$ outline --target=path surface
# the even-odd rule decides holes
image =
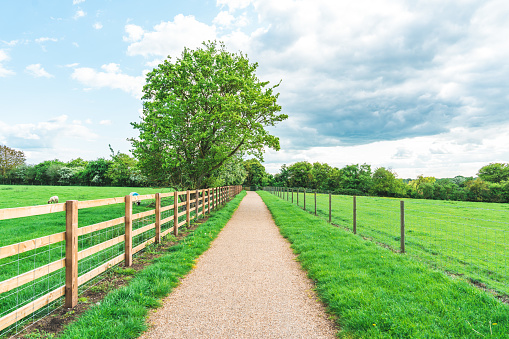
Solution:
[[[183,280],[181,284],[164,301],[164,305],[152,313],[149,319],[152,328],[140,338],[334,338],[335,331],[332,322],[328,320],[323,307],[316,300],[311,283],[296,261],[288,243],[280,234],[267,208],[259,196],[254,192],[248,192],[232,218],[214,241],[211,246],[198,260],[195,268]]]

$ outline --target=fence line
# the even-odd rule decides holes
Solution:
[[[333,195],[329,192],[320,195],[316,190],[307,190],[307,196],[315,198],[303,206],[302,201],[306,201],[306,193],[300,188],[265,187],[264,190],[297,205],[310,213],[319,215],[329,222],[348,228],[355,234],[370,238],[401,253],[405,253],[454,275],[464,276],[477,285],[493,289],[504,294],[509,294],[509,207],[502,204],[482,208],[470,202],[456,202],[428,203],[413,199],[403,199],[357,196]]]
[[[161,238],[172,232],[177,236],[179,228],[186,224],[190,225],[191,220],[203,217],[241,192],[242,186],[225,186],[198,190],[151,194],[134,197],[130,195],[114,198],[85,201],[69,200],[64,203],[59,204],[0,209],[0,220],[5,220],[61,212],[65,212],[66,231],[39,238],[0,247],[0,268],[17,268],[17,274],[0,281],[0,334],[10,332],[21,320],[63,296],[65,297],[65,307],[73,308],[78,302],[78,288],[111,267],[123,261],[126,267],[132,266],[132,257],[151,243],[159,243]],[[79,211],[94,207],[113,205],[125,203],[125,216],[78,228]],[[133,203],[143,200],[155,200],[154,210],[133,214]],[[6,260],[11,257],[17,257],[13,264]],[[31,264],[35,268],[31,270],[27,269]],[[40,261],[50,262],[40,265]],[[62,273],[66,276],[62,282]],[[193,192],[195,199],[190,199]]]

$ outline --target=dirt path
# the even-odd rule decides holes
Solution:
[[[199,259],[195,268],[164,302],[164,306],[152,313],[149,319],[152,328],[140,338],[333,338],[335,331],[333,324],[328,320],[323,308],[316,300],[311,283],[296,261],[288,243],[280,234],[268,210],[259,196],[253,192],[248,192],[238,209],[209,249]]]

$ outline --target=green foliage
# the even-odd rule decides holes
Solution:
[[[491,163],[483,167],[479,170],[478,175],[482,180],[494,183],[500,183],[503,181],[509,180],[509,163]]]
[[[24,164],[25,164],[25,157],[24,152],[15,150],[4,145],[0,145],[0,174],[4,177],[6,176],[7,172],[12,170]]]
[[[288,167],[288,182],[291,187],[309,187],[313,177],[311,171],[313,167],[309,162],[305,161],[300,161],[302,162],[297,162]]]
[[[372,186],[371,171],[371,166],[367,164],[360,165],[356,164],[354,165],[348,165],[344,167],[340,170],[340,187],[347,189],[355,189],[359,190],[364,193],[368,193]]]
[[[244,161],[243,165],[246,171],[247,175],[244,182],[244,185],[251,186],[253,185],[258,186],[267,186],[268,182],[268,175],[266,171],[264,166],[262,165],[258,159],[251,159]]]
[[[170,57],[147,75],[147,81],[143,91],[143,113],[141,122],[133,122],[132,125],[139,130],[139,139],[131,139],[134,155],[139,159],[141,171],[154,183],[168,183],[180,187],[198,187],[231,157],[237,154],[251,154],[261,160],[264,147],[279,150],[279,139],[269,134],[264,127],[272,126],[288,117],[284,114],[277,114],[282,109],[276,102],[279,94],[273,92],[278,86],[267,87],[268,83],[260,81],[255,74],[258,64],[250,62],[244,54],[229,53],[223,44],[210,42],[195,50],[185,48],[181,56],[173,62]]]
[[[215,170],[209,178],[204,181],[204,184],[209,187],[214,187],[230,185],[241,185],[244,183],[245,179],[248,174],[244,166],[242,158],[239,156],[234,156],[229,159],[226,162],[221,168]]]
[[[509,332],[509,306],[499,301],[489,294],[468,284],[464,280],[451,278],[406,255],[397,254],[342,229],[337,228],[289,203],[265,192],[259,192],[271,212],[280,231],[292,244],[292,248],[298,255],[298,260],[316,285],[317,293],[337,322],[339,330],[338,337],[347,338],[471,338],[488,337],[505,338]]]

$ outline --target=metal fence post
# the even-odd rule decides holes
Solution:
[[[401,229],[400,238],[400,243],[401,253],[405,253],[405,220],[404,205],[404,201],[400,201],[400,225]]]
[[[65,246],[66,250],[65,265],[66,269],[65,270],[66,279],[65,288],[65,307],[72,308],[77,305],[78,301],[78,200],[68,200],[66,203],[66,219]]]
[[[156,193],[155,198],[155,243],[160,243],[161,238],[160,233],[161,235],[161,211],[160,213],[161,205],[161,197],[160,193]]]
[[[353,233],[356,234],[357,232],[357,222],[356,218],[357,216],[356,211],[357,213],[356,204],[356,196],[353,196]]]
[[[125,263],[124,267],[130,267],[132,264],[132,197],[133,196],[129,195],[125,197],[125,259],[124,263]]]

